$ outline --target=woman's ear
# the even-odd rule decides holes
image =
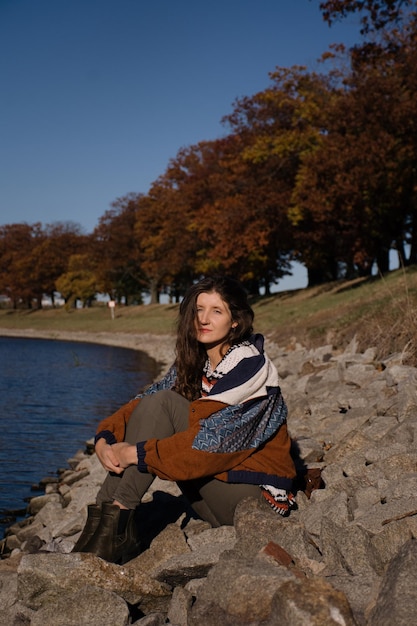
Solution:
[[[235,328],[239,325],[238,324],[237,322],[233,322],[231,327],[234,329]]]

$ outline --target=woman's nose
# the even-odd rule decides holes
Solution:
[[[206,312],[200,312],[199,315],[199,320],[202,325],[207,324],[209,320]]]

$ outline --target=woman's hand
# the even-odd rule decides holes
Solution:
[[[120,467],[119,461],[111,445],[107,444],[104,438],[100,438],[95,445],[95,451],[100,462],[104,469],[108,471],[113,472],[119,474],[123,472],[123,468]]]
[[[136,446],[123,442],[121,443],[113,444],[111,448],[114,455],[117,460],[119,468],[121,468],[121,471],[131,465],[138,463]]]
[[[138,463],[136,446],[125,442],[113,444],[111,445],[107,444],[104,438],[98,440],[95,446],[95,450],[101,464],[105,470],[120,474],[130,465]]]

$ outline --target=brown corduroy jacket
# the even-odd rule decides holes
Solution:
[[[212,476],[222,481],[255,484],[271,484],[282,489],[290,489],[292,481],[296,474],[290,451],[291,443],[286,423],[282,424],[277,433],[259,447],[224,453],[203,451],[191,447],[200,428],[200,422],[227,405],[216,400],[200,399],[190,403],[188,429],[163,439],[150,439],[144,442],[138,442],[138,469],[172,481],[183,481]],[[114,414],[100,422],[97,431],[98,436],[105,431],[107,441],[123,441],[127,424],[131,414],[141,400],[135,399],[124,405]]]

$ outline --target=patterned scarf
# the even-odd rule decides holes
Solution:
[[[231,347],[214,371],[210,371],[210,364],[206,363],[203,379],[203,396],[200,401],[207,399],[216,400],[228,405],[202,421],[200,430],[193,443],[193,448],[211,452],[224,453],[259,447],[276,433],[287,417],[287,408],[278,385],[278,376],[276,368],[263,351],[263,336],[254,334],[251,339]]]

